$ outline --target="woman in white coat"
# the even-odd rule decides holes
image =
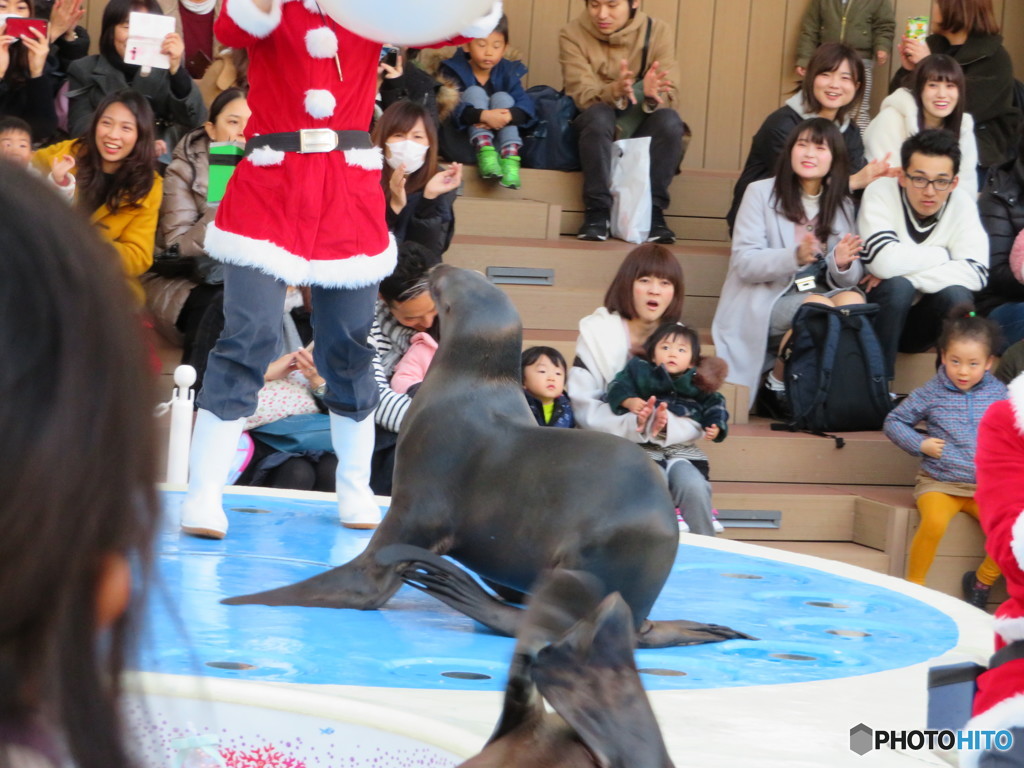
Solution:
[[[898,88],[883,101],[879,113],[871,122],[863,134],[866,157],[872,160],[891,155],[895,163],[899,158],[902,145],[907,138],[927,129],[945,129],[957,136],[962,155],[959,176],[962,187],[973,192],[978,190],[978,152],[973,117],[964,110],[966,99],[966,87],[964,74],[960,64],[950,56],[943,54],[933,54],[923,59],[915,69],[911,88]]]
[[[689,443],[703,438],[703,429],[694,420],[669,413],[666,404],[656,405],[653,396],[640,412],[616,415],[605,398],[609,384],[633,356],[643,353],[643,346],[652,332],[663,322],[678,322],[681,317],[684,293],[682,269],[676,257],[662,245],[647,243],[634,248],[624,259],[606,293],[603,306],[581,320],[574,363],[569,373],[567,389],[579,427],[615,434],[635,443],[651,443],[661,446]],[[695,534],[714,535],[710,484],[696,467],[688,461],[677,461],[667,468],[667,481],[674,501],[690,531]]]
[[[730,264],[712,326],[716,354],[729,364],[728,380],[757,392],[761,376],[775,365],[758,396],[764,415],[782,419],[787,415],[781,361],[776,359],[791,330],[794,315],[803,303],[812,301],[832,305],[863,303],[864,297],[856,287],[864,274],[859,259],[861,240],[856,234],[855,214],[849,191],[847,150],[841,133],[831,121],[814,117],[795,126],[779,159],[775,177],[752,183],[745,192],[736,221]]]

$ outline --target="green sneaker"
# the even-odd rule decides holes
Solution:
[[[477,164],[481,178],[487,179],[502,178],[502,171],[497,150],[492,146],[482,146],[477,152]]]
[[[521,185],[520,180],[520,170],[521,158],[517,154],[500,158],[501,174],[501,178],[500,182],[501,186],[513,189],[519,189]]]

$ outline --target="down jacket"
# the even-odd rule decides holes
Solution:
[[[1012,168],[999,170],[991,176],[977,203],[982,223],[989,236],[989,276],[987,285],[977,298],[978,309],[986,315],[999,305],[1009,302],[1024,302],[1024,284],[1018,281],[1011,269],[1009,256],[1016,237],[1024,228],[1024,158],[1019,158]]]

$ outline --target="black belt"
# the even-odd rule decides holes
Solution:
[[[324,128],[322,129],[305,129],[297,131],[265,134],[252,137],[246,141],[245,156],[249,155],[258,148],[265,147],[278,151],[304,153],[322,153],[336,150],[343,151],[353,149],[372,149],[374,146],[367,131],[338,131]]]

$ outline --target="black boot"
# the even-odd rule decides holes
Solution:
[[[976,571],[969,571],[964,574],[962,578],[962,588],[965,601],[981,610],[985,610],[987,605],[990,590],[989,586],[982,585],[977,580]]]
[[[673,244],[676,239],[674,232],[667,226],[662,209],[655,206],[652,210],[651,224],[649,236],[647,242],[663,244]]]
[[[577,236],[579,240],[594,241],[604,241],[608,239],[610,227],[610,213],[608,209],[598,208],[590,208],[585,211],[584,218],[584,222],[579,231]]]
[[[767,380],[758,391],[755,407],[755,415],[778,421],[788,421],[793,417],[786,392],[772,389],[768,385]]]

